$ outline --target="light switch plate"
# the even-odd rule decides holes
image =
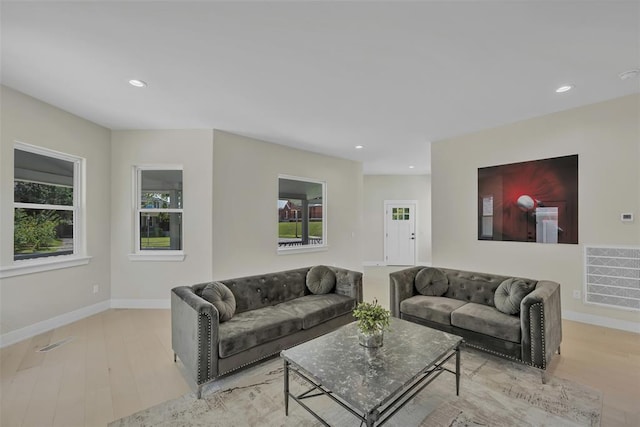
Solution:
[[[633,213],[621,213],[621,221],[626,222],[632,222],[633,220]]]

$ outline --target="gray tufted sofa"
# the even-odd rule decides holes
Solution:
[[[234,294],[236,306],[235,312],[229,321],[221,322],[217,308],[200,295],[208,283],[176,287],[171,292],[172,347],[174,352],[174,361],[179,358],[188,374],[196,381],[198,398],[200,399],[203,385],[220,376],[251,363],[278,353],[282,350],[326,333],[353,321],[352,311],[357,303],[362,301],[362,273],[335,267],[328,267],[335,275],[335,285],[329,294],[313,295],[305,284],[310,267],[292,270],[220,281]]]
[[[521,300],[519,314],[512,315],[506,314],[496,309],[494,302],[494,294],[501,283],[509,277],[504,276],[440,268],[448,280],[448,288],[443,296],[425,296],[418,293],[414,284],[417,274],[426,267],[419,266],[398,271],[390,274],[390,302],[392,316],[400,318],[458,335],[463,337],[467,345],[542,369],[542,380],[546,380],[544,373],[554,353],[559,350],[562,337],[560,285],[553,281],[522,279],[531,291]]]

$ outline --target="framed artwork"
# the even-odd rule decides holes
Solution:
[[[495,166],[478,168],[478,240],[486,240],[578,244],[578,154],[560,157]]]

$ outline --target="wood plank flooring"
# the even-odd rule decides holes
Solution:
[[[104,426],[109,422],[159,403],[179,396],[191,390],[178,364],[174,364],[171,347],[169,310],[110,309],[104,312],[40,335],[0,350],[0,426],[5,427],[34,426],[38,427],[55,426]],[[551,374],[593,387],[604,392],[602,426],[640,426],[640,335],[631,333],[568,321],[563,321],[562,353]],[[365,301],[375,297],[388,308],[388,269],[377,268],[365,270]],[[68,337],[74,337],[72,341],[46,353],[40,353],[35,350]]]
[[[112,309],[5,348],[0,351],[1,379],[1,414],[0,423],[1,427],[26,426],[103,426],[114,420],[186,393],[190,389],[173,357],[170,341],[170,310],[126,310]],[[72,336],[72,341],[45,353],[40,353],[35,350]]]

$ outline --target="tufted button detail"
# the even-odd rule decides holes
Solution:
[[[258,288],[257,291],[259,293],[261,293],[261,289]]]

